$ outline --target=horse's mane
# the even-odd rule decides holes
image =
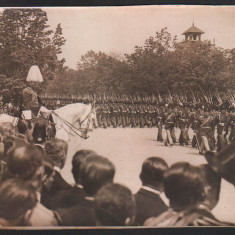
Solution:
[[[69,104],[59,108],[53,111],[57,114],[62,117],[63,117],[71,113],[72,110],[76,110],[81,112],[82,114],[79,119],[82,120],[86,118],[90,111],[91,111],[92,107],[91,103],[87,104],[79,103],[72,103],[74,104]]]
[[[66,105],[54,110],[55,112],[58,111],[64,110],[67,109],[69,110],[79,108],[79,106],[83,107],[87,106],[91,106],[91,103],[87,104],[79,103],[72,103],[74,104],[70,104]]]

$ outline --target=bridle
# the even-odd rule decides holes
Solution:
[[[54,111],[52,111],[53,114],[58,117],[59,120],[67,126],[68,126],[71,131],[75,134],[84,139],[87,139],[88,137],[87,135],[89,131],[90,122],[92,121],[92,114],[95,114],[95,108],[93,107],[91,107],[91,109],[84,119],[81,121],[79,121],[79,123],[80,127],[78,128],[76,127],[65,119],[61,117]],[[85,129],[81,128],[81,125],[88,119]],[[68,134],[70,134],[66,129],[61,126],[67,133]]]

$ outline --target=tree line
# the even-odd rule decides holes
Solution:
[[[55,79],[49,85],[47,91],[62,94],[66,91],[73,94],[82,93],[91,93],[100,94],[104,93],[133,94],[167,94],[172,91],[183,95],[188,92],[193,92],[202,90],[207,91],[219,91],[224,92],[235,87],[235,48],[230,50],[217,47],[209,41],[178,41],[177,37],[172,37],[165,27],[154,36],[150,37],[145,41],[143,46],[136,46],[133,54],[126,54],[123,59],[108,55],[103,52],[99,52],[89,51],[81,57],[77,64],[77,70],[67,69],[62,73],[57,75]]]
[[[231,49],[226,49],[218,47],[209,41],[179,41],[176,36],[172,36],[166,28],[157,31],[155,35],[147,38],[142,46],[135,46],[133,54],[125,54],[123,58],[117,56],[91,50],[81,57],[78,61],[76,70],[64,66],[65,59],[59,59],[59,56],[62,52],[62,48],[66,41],[63,35],[61,23],[58,25],[55,31],[51,30],[48,21],[46,12],[40,9],[5,9],[0,15],[0,84],[3,97],[9,98],[15,93],[19,92],[25,84],[25,78],[30,67],[35,64],[38,65],[44,78],[44,83],[39,87],[48,93],[67,94],[127,94],[131,95],[136,94],[164,94],[175,93],[184,95],[188,92],[190,93],[203,90],[204,92],[213,91],[225,92],[228,90],[233,90],[235,86],[235,48]]]

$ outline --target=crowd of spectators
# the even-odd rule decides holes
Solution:
[[[207,164],[196,166],[186,162],[179,162],[169,166],[162,158],[153,156],[148,158],[144,161],[139,175],[142,185],[135,195],[125,186],[114,182],[115,166],[109,159],[91,150],[80,150],[75,153],[72,159],[72,174],[75,182],[74,186],[69,184],[62,178],[61,171],[65,164],[68,151],[68,142],[59,139],[41,140],[35,144],[34,140],[37,136],[32,137],[33,130],[30,121],[19,120],[17,130],[9,123],[0,123],[0,130],[1,139],[0,146],[0,226],[4,227],[15,226],[31,226],[35,227],[54,226],[162,226],[225,226],[233,224],[222,222],[215,218],[211,211],[217,204],[219,200],[221,181],[221,177]]]

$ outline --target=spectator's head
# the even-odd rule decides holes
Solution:
[[[49,191],[52,186],[52,185],[54,181],[54,176],[55,174],[53,162],[47,157],[46,156],[43,160],[44,174],[44,175],[42,180],[43,184],[45,190]]]
[[[80,171],[80,167],[83,160],[87,158],[87,157],[92,155],[96,155],[96,153],[94,151],[90,150],[79,150],[81,151],[77,151],[73,157],[72,164],[72,172],[74,179],[76,183],[77,184],[81,184],[80,179],[80,175],[79,177]]]
[[[220,191],[221,183],[221,177],[213,171],[211,167],[207,164],[204,164],[200,166],[201,169],[204,177],[205,191],[205,195],[206,197],[204,203],[206,205],[212,210],[217,204],[219,200]]]
[[[80,172],[79,176],[81,181],[82,186],[83,186],[85,191],[88,195],[92,196],[104,185],[108,183],[112,183],[113,181],[114,176],[115,172],[115,168],[113,164],[106,158],[99,156],[90,156],[83,160],[80,168]]]
[[[45,151],[47,155],[52,161],[54,165],[62,169],[64,166],[66,160],[68,148],[68,145],[66,141],[59,139],[53,139],[46,141],[45,146]]]
[[[28,131],[32,128],[31,123],[31,121],[29,120],[23,119],[19,119],[17,126],[18,130],[20,134],[25,134],[23,135],[27,134]]]
[[[39,144],[44,144],[46,140],[46,127],[45,125],[41,125],[38,123],[36,123],[33,130],[32,134],[33,140],[34,143]]]
[[[43,152],[39,150],[36,146],[32,145],[25,145],[27,146],[23,146],[15,148],[14,148],[9,152],[7,165],[8,165],[9,176],[27,181],[30,181],[33,186],[37,188],[40,180],[42,179],[43,173],[43,169],[42,162],[44,157]]]
[[[182,210],[187,208],[194,207],[198,202],[203,202],[205,198],[204,187],[204,182],[202,173],[199,167],[191,165],[186,162],[179,162],[174,164],[173,164],[166,174],[164,184],[165,193],[168,198],[170,202],[171,207],[177,210]]]
[[[161,158],[157,157],[150,157],[145,160],[142,166],[142,169],[140,174],[140,178],[142,182],[142,184],[146,186],[150,186],[156,188],[160,190],[163,190],[163,185],[164,175],[167,170],[168,170],[168,166],[166,162]]]
[[[6,156],[12,147],[14,147],[15,138],[12,136],[6,136],[3,143],[4,143],[4,156]]]
[[[26,225],[27,218],[30,214],[31,210],[33,209],[37,202],[35,190],[24,183],[23,181],[15,179],[8,179],[1,183],[0,186],[0,224],[3,226],[21,226]]]
[[[3,137],[4,139],[6,136],[10,136],[15,134],[15,132],[14,125],[12,123],[8,122],[4,122],[0,123],[0,133]]]
[[[135,202],[131,192],[128,188],[122,185],[118,184],[107,184],[102,187],[97,193],[95,197],[95,212],[97,223],[97,225],[104,226],[118,226],[133,225],[135,217]]]

